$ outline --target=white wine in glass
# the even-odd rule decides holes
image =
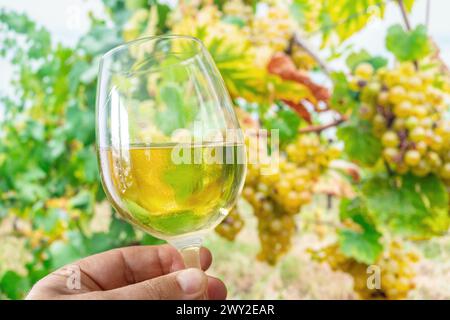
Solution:
[[[186,267],[200,267],[199,252],[204,235],[223,220],[235,202],[243,186],[246,170],[246,155],[244,141],[231,101],[222,79],[211,57],[200,41],[194,37],[172,35],[139,39],[112,49],[101,58],[97,96],[97,148],[103,186],[109,200],[120,215],[129,222],[154,236],[166,240],[182,252]]]

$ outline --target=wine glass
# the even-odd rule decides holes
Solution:
[[[165,240],[181,251],[186,267],[200,267],[199,251],[204,235],[222,221],[234,204],[243,186],[246,170],[246,158],[244,140],[230,98],[220,74],[207,50],[199,40],[188,36],[169,35],[143,38],[119,46],[107,52],[101,59],[97,90],[96,117],[96,143],[103,187],[110,201],[122,218],[152,235]]]

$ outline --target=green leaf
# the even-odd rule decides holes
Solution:
[[[386,176],[375,176],[364,183],[362,190],[366,200],[368,210],[373,219],[376,224],[384,227],[397,234],[417,238],[426,238],[446,232],[450,225],[450,216],[448,210],[448,195],[445,186],[440,179],[433,175],[425,177],[416,177],[409,173],[408,175],[390,178]]]
[[[162,86],[159,93],[159,98],[164,106],[165,104],[165,110],[156,114],[156,120],[160,129],[166,134],[169,135],[175,130],[186,127],[193,119],[196,112],[196,108],[188,103],[183,97],[181,88],[175,83],[170,82]]]
[[[74,208],[82,209],[86,209],[91,203],[91,193],[86,190],[81,190],[80,192],[70,199],[70,206]]]
[[[307,10],[311,9],[311,5],[309,4],[307,0],[293,0],[290,6],[290,11],[293,18],[301,25],[305,23],[306,21],[305,12],[307,12]]]
[[[354,52],[349,55],[346,60],[346,63],[349,68],[353,71],[360,63],[366,62],[372,65],[375,70],[376,70],[387,65],[388,60],[380,56],[371,56],[367,51],[363,49],[358,52]]]
[[[380,242],[381,235],[367,217],[366,209],[362,204],[359,198],[356,198],[351,200],[342,200],[340,207],[340,213],[341,217],[349,218],[360,226],[362,230],[360,231],[356,231],[348,229],[341,229],[338,233],[340,248],[341,250],[346,256],[351,257],[360,262],[368,264],[373,264],[377,259],[383,249],[383,247]]]
[[[76,231],[71,231],[67,233],[68,241],[58,240],[52,243],[48,249],[50,255],[52,268],[56,269],[65,265],[73,262],[87,255],[83,235]]]
[[[118,239],[113,238],[108,232],[104,233],[102,232],[98,232],[100,233],[95,233],[90,237],[85,240],[86,254],[89,255],[95,254],[115,248],[118,243]]]
[[[155,245],[164,244],[165,242],[165,241],[154,237],[148,234],[145,234],[140,241],[141,245]]]
[[[135,239],[135,232],[132,225],[129,223],[119,218],[118,218],[114,215],[111,221],[109,229],[109,233],[110,237],[121,240],[122,241],[128,241],[130,242]]]
[[[136,10],[140,8],[145,8],[148,4],[148,0],[125,0],[125,7],[129,10]]]
[[[103,54],[110,49],[122,43],[122,41],[117,30],[111,28],[105,25],[94,25],[90,31],[80,39],[79,43],[79,47],[83,49],[87,53],[93,55]]]
[[[409,61],[418,60],[430,54],[431,48],[426,28],[424,25],[419,25],[414,29],[409,32],[408,31],[404,31],[401,25],[397,24],[389,28],[386,38],[386,48],[395,55],[396,58],[401,61]]]
[[[280,143],[286,143],[294,139],[298,134],[298,129],[301,121],[297,113],[290,109],[284,108],[275,114],[271,116],[264,119],[264,127],[268,130],[276,129],[279,130]]]
[[[346,75],[342,72],[333,72],[331,76],[333,83],[333,92],[331,98],[331,106],[338,111],[342,113],[353,110],[357,106],[357,102],[350,88]]]
[[[222,18],[222,21],[227,23],[236,25],[240,27],[244,27],[245,25],[245,21],[239,17],[235,16],[234,16],[227,15]]]
[[[28,291],[31,285],[28,278],[26,276],[22,276],[13,271],[10,270],[5,273],[1,279],[0,284],[0,293],[4,294],[9,298],[14,300],[23,298],[25,293]]]
[[[183,201],[198,190],[202,190],[203,186],[203,180],[201,176],[204,169],[202,164],[190,164],[193,163],[196,151],[203,151],[198,148],[186,147],[188,148],[181,148],[180,153],[184,154],[179,156],[184,160],[186,156],[185,153],[189,153],[188,164],[182,163],[168,167],[164,174],[163,179],[165,183],[173,188],[174,194],[177,201]]]
[[[51,209],[46,212],[37,212],[33,219],[33,227],[36,229],[42,229],[45,233],[50,233],[54,232],[57,227],[63,222],[67,223],[69,219],[68,215],[65,211],[58,209]]]
[[[381,155],[382,147],[379,139],[373,135],[371,125],[366,121],[351,121],[338,128],[337,134],[338,138],[344,142],[344,151],[349,158],[351,160],[355,162],[370,166],[372,166],[377,162]]]

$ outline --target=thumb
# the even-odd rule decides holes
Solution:
[[[151,279],[127,286],[111,290],[105,291],[88,293],[84,298],[105,299],[129,299],[152,300],[191,300],[203,298],[208,287],[207,282],[208,282],[206,274],[199,269],[190,268]]]

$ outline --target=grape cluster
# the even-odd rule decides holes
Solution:
[[[388,248],[378,259],[373,266],[379,267],[380,273],[380,288],[369,289],[367,280],[373,273],[368,269],[369,265],[357,261],[344,255],[340,250],[338,244],[332,244],[318,250],[310,250],[313,259],[322,262],[327,262],[333,270],[349,273],[353,277],[354,283],[354,289],[361,299],[383,299],[396,300],[406,298],[410,290],[414,289],[414,280],[415,274],[414,265],[419,260],[419,256],[414,252],[405,250],[400,242],[392,241]]]
[[[253,11],[251,6],[247,4],[242,0],[233,0],[229,1],[226,1],[223,6],[223,11],[226,15],[230,16],[237,17],[246,23],[251,19],[253,15]]]
[[[286,147],[286,154],[271,154],[271,159],[249,164],[246,182],[242,196],[252,205],[254,213],[258,220],[258,231],[261,247],[258,258],[271,264],[275,264],[281,256],[290,249],[292,237],[296,231],[295,215],[299,213],[302,206],[309,203],[312,198],[312,190],[320,175],[327,166],[329,161],[334,153],[324,146],[316,134],[300,135],[296,141]],[[250,142],[249,147],[258,145]],[[254,149],[247,152],[256,152]]]
[[[289,159],[298,165],[308,169],[313,176],[317,178],[328,166],[330,161],[339,157],[341,151],[335,145],[331,145],[323,142],[317,134],[311,133],[313,134],[304,134],[299,136],[297,140],[287,146],[286,151]]]
[[[233,241],[237,235],[241,230],[244,226],[244,221],[241,216],[239,212],[237,207],[235,205],[230,211],[226,218],[216,227],[215,231],[221,236],[230,241]]]
[[[269,6],[267,11],[264,15],[256,16],[252,19],[250,26],[250,39],[253,44],[258,47],[269,47],[273,52],[284,51],[287,47],[292,36],[295,30],[296,25],[291,16],[287,7],[283,6],[280,4],[274,4]]]
[[[391,70],[381,68],[375,71],[370,63],[361,63],[356,67],[351,83],[352,89],[359,92],[361,103],[359,111],[361,118],[371,121],[375,135],[380,136],[383,147],[383,157],[388,166],[400,174],[411,172],[417,176],[425,176],[431,173],[435,173],[445,180],[450,180],[450,120],[443,117],[448,110],[448,94],[436,85],[437,76],[430,72],[417,70],[412,63],[403,63]]]

